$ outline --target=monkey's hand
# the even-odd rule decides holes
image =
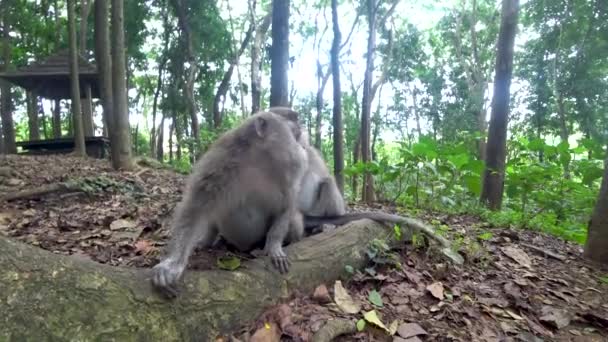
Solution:
[[[282,249],[281,245],[271,245],[267,247],[267,254],[270,256],[272,264],[278,269],[280,273],[287,273],[291,264],[286,254]]]
[[[168,258],[153,267],[152,284],[166,296],[169,298],[174,298],[178,295],[177,282],[183,273],[185,266],[174,260]]]

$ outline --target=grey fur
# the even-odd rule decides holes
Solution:
[[[302,136],[296,116],[281,116],[268,112],[260,112],[244,121],[241,125],[221,136],[197,162],[189,178],[181,201],[176,207],[173,218],[171,240],[167,247],[168,253],[153,269],[152,283],[170,297],[177,296],[176,286],[186,267],[190,256],[196,246],[210,246],[218,235],[240,250],[247,251],[260,242],[265,241],[264,249],[280,272],[288,272],[290,262],[282,248],[284,243],[297,241],[303,235],[303,220],[296,204],[296,197],[299,192],[300,181],[304,175],[308,164],[306,150],[296,141]]]

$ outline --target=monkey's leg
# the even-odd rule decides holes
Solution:
[[[292,219],[298,212],[293,208],[288,208],[275,219],[266,236],[265,249],[266,252],[270,257],[273,264],[281,273],[288,273],[290,262],[282,247],[283,243],[289,235]]]
[[[204,212],[202,212],[198,202],[191,198],[181,201],[176,210],[173,226],[172,237],[168,246],[168,252],[161,262],[153,267],[153,272],[152,283],[166,295],[170,297],[175,297],[178,293],[176,286],[186,267],[190,256],[197,245],[205,247],[210,245],[217,236],[216,228],[209,222]]]

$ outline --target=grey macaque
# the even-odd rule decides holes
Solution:
[[[240,251],[250,251],[255,245],[265,242],[264,250],[270,257],[274,266],[282,273],[288,272],[290,262],[282,248],[283,244],[298,241],[303,235],[302,216],[297,207],[296,197],[308,164],[307,153],[298,142],[301,132],[296,114],[282,116],[268,112],[260,112],[250,117],[237,127],[223,134],[196,163],[186,185],[182,199],[175,209],[172,225],[172,236],[167,248],[168,252],[161,262],[153,267],[152,283],[169,297],[176,297],[177,291],[176,286],[186,267],[190,256],[196,246],[209,247],[219,235]]]
[[[298,208],[304,215],[317,216],[332,216],[341,215],[346,212],[345,202],[341,193],[338,188],[334,177],[330,173],[320,153],[317,149],[310,145],[308,134],[303,131],[298,141],[305,148],[308,158],[308,166],[305,174],[302,180],[298,197]],[[297,112],[287,107],[270,107],[268,111],[287,117],[300,116]]]

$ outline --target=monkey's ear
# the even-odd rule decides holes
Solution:
[[[257,117],[254,122],[255,129],[258,136],[263,138],[266,134],[268,124],[265,118],[261,117]]]

